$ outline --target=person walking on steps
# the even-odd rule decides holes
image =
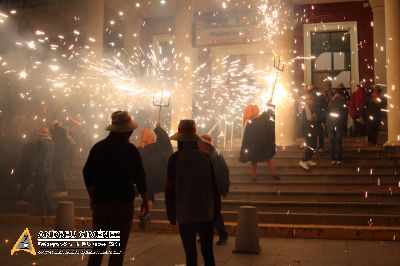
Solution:
[[[346,131],[348,111],[347,110],[347,102],[343,94],[344,93],[343,89],[336,89],[334,97],[331,100],[328,106],[327,118],[327,122],[326,124],[329,138],[330,146],[330,157],[332,165],[342,165],[343,141],[343,137]]]
[[[317,125],[318,121],[317,119],[317,115],[314,111],[314,102],[315,98],[310,94],[306,95],[305,105],[302,112],[301,119],[301,128],[303,136],[304,137],[306,146],[302,160],[299,162],[299,166],[306,170],[308,170],[313,166],[317,165],[315,162],[311,160],[317,145],[317,141],[318,133],[319,129]]]
[[[48,194],[46,189],[48,180],[52,172],[52,167],[54,152],[54,144],[51,138],[49,130],[45,127],[42,127],[38,132],[38,140],[36,148],[36,152],[35,156],[36,160],[34,168],[34,186],[36,195],[37,203],[37,210],[31,215],[38,216],[49,215],[51,212],[51,208],[49,199]]]
[[[244,115],[244,121],[245,128],[240,152],[239,161],[244,163],[250,161],[251,163],[251,171],[252,181],[256,181],[256,177],[257,163],[262,162],[267,162],[270,171],[272,175],[273,179],[277,180],[281,179],[277,176],[275,164],[272,159],[276,153],[275,134],[275,107],[270,103],[268,103],[266,111],[259,115],[259,109],[257,105],[251,105],[246,108]],[[251,112],[251,115],[247,114]]]
[[[200,150],[209,154],[212,160],[216,177],[217,184],[219,193],[224,197],[226,197],[229,191],[230,182],[229,173],[229,169],[227,164],[222,154],[218,151],[215,148],[212,144],[212,136],[207,134],[202,136],[199,142],[199,146]],[[226,243],[228,238],[228,234],[226,231],[223,218],[221,211],[217,217],[216,216],[215,223],[215,227],[219,236],[219,240],[215,243],[218,245],[222,245]]]

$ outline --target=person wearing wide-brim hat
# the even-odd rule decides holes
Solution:
[[[142,197],[141,213],[145,215],[148,213],[147,192],[146,180],[141,158],[136,146],[128,141],[137,125],[127,111],[117,111],[111,114],[111,124],[105,129],[111,133],[104,139],[95,144],[91,150],[88,158],[83,170],[84,180],[90,197],[93,220],[93,226],[94,230],[103,230],[109,228],[120,231],[120,247],[111,247],[111,250],[121,254],[110,254],[109,265],[122,265],[125,251],[128,240],[133,217],[135,192],[134,186],[135,184]],[[88,265],[100,265],[102,260],[102,255],[98,254],[105,251],[107,247],[97,247],[95,250],[97,254],[90,255]]]
[[[168,219],[172,225],[178,223],[180,233],[186,256],[186,265],[197,265],[196,234],[199,233],[202,253],[204,258],[204,265],[215,265],[215,261],[213,253],[213,243],[214,221],[220,212],[221,201],[211,158],[208,154],[199,150],[198,142],[200,138],[196,133],[196,127],[194,120],[180,120],[178,127],[178,132],[171,137],[171,140],[178,140],[178,151],[171,155],[168,164],[167,179],[165,187],[165,199]]]

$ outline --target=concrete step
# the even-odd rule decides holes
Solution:
[[[299,238],[326,239],[368,240],[385,241],[399,241],[400,227],[376,226],[345,226],[341,225],[295,224],[258,223],[258,229],[259,235],[263,237],[276,237]],[[18,224],[27,225],[25,224],[40,226],[54,227],[55,223],[55,216],[37,217],[33,217],[28,215],[14,214],[16,215],[4,214],[0,214],[0,222],[4,224]],[[169,232],[177,233],[177,226],[170,225],[168,221],[162,220],[153,220],[146,225],[145,231],[158,232]],[[91,218],[76,217],[75,220],[75,227],[79,230],[88,230],[92,229],[92,223]],[[236,222],[226,222],[225,225],[229,235],[235,235],[237,226]],[[138,221],[134,218],[132,230],[137,231],[141,230],[138,225]]]

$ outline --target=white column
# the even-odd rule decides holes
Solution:
[[[277,99],[275,103],[276,105],[276,121],[275,125],[276,129],[276,144],[279,146],[291,146],[296,145],[296,125],[295,102],[292,96],[294,87],[294,77],[293,66],[291,61],[294,56],[293,52],[294,50],[294,31],[289,29],[288,29],[284,35],[278,37],[273,51],[279,56],[281,56],[285,64],[285,67],[276,89]],[[291,1],[286,0],[284,4],[287,5],[287,9],[292,9],[293,7]],[[284,94],[279,92],[280,89],[284,89]]]
[[[400,146],[400,50],[399,52],[400,44],[400,0],[385,0],[385,24],[386,36],[387,82],[388,106],[389,111],[388,116],[388,139],[384,146]]]
[[[127,52],[128,55],[131,56],[136,54],[139,55],[140,53],[141,32],[143,27],[144,20],[142,17],[138,16],[135,14],[129,14],[124,18],[125,20],[125,26],[124,43],[124,47]],[[139,77],[140,73],[140,66],[138,63],[137,65],[133,67],[135,68],[132,70],[136,77]]]
[[[129,14],[129,16],[124,17],[125,23],[124,45],[125,50],[130,54],[134,53],[140,46],[141,35],[141,31],[143,26],[144,19],[141,17],[134,15]]]
[[[96,42],[90,42],[90,46],[91,46],[96,55],[97,59],[101,59],[103,50],[103,41],[104,19],[104,0],[88,0],[88,12],[87,31],[86,33],[88,38],[93,38]]]
[[[374,48],[374,76],[375,84],[386,84],[386,67],[385,69],[386,61],[385,36],[385,19],[384,0],[370,0],[370,5],[372,9],[373,15],[373,26]]]
[[[192,119],[192,113],[193,82],[192,73],[193,55],[192,40],[192,24],[193,20],[192,5],[192,0],[176,0],[175,24],[174,33],[175,36],[174,41],[175,51],[178,55],[177,61],[178,67],[174,74],[176,82],[172,91],[171,104],[171,132],[176,132],[178,125],[180,119]]]

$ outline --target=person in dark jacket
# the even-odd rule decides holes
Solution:
[[[313,154],[316,148],[317,144],[317,140],[319,129],[317,125],[318,123],[317,115],[314,108],[315,100],[311,93],[306,95],[305,105],[302,112],[301,121],[301,128],[303,136],[305,140],[306,145],[304,154],[302,160],[299,162],[299,166],[306,170],[310,170],[310,166],[314,166],[317,164],[311,160]]]
[[[148,214],[147,188],[145,174],[140,155],[135,145],[129,142],[129,139],[137,125],[126,111],[117,111],[111,114],[112,124],[105,129],[111,132],[107,137],[94,145],[91,150],[88,158],[83,170],[85,184],[90,197],[94,230],[120,231],[120,247],[111,247],[112,251],[120,254],[110,254],[109,265],[122,265],[132,223],[134,208],[133,202],[135,197],[134,184],[143,198],[140,210],[143,215]],[[95,254],[91,254],[89,258],[88,265],[101,265],[104,251],[106,250],[107,245],[100,247],[94,247]]]
[[[196,234],[198,233],[200,237],[201,250],[204,260],[205,266],[215,266],[215,261],[213,251],[213,244],[214,222],[220,211],[221,207],[221,200],[218,188],[212,160],[208,154],[199,150],[198,143],[200,139],[196,134],[195,122],[192,120],[180,120],[178,127],[178,132],[171,137],[171,140],[178,140],[178,151],[172,154],[169,160],[168,165],[167,180],[165,186],[165,199],[168,219],[172,225],[178,223],[181,238],[185,252],[186,258],[186,265],[191,266],[197,266],[197,260]]]
[[[27,142],[23,145],[21,153],[19,160],[18,169],[18,173],[20,180],[20,186],[18,198],[17,205],[29,205],[26,195],[28,191],[28,188],[32,182],[32,178],[34,170],[35,157],[32,155],[36,154],[36,150],[37,144],[36,140],[34,133],[28,137]]]
[[[53,164],[53,178],[55,182],[57,191],[57,196],[67,196],[67,193],[64,179],[65,169],[65,164],[66,158],[65,160],[66,149],[68,144],[67,131],[61,125],[61,124],[58,120],[53,121],[53,126],[50,130],[53,141],[55,145],[55,148]]]
[[[36,160],[34,168],[34,184],[37,201],[37,210],[31,215],[36,216],[41,216],[51,213],[51,208],[50,203],[46,189],[48,179],[52,172],[52,165],[54,153],[54,145],[52,139],[51,139],[49,130],[45,127],[44,127],[39,130],[38,135],[38,139],[35,156]]]
[[[334,96],[331,100],[328,106],[327,119],[326,123],[330,144],[330,156],[332,165],[341,165],[342,161],[343,145],[343,137],[345,133],[347,125],[347,118],[348,114],[347,107],[347,102],[343,95],[343,89],[337,89]]]
[[[279,178],[276,174],[276,170],[275,165],[272,159],[276,153],[275,134],[275,113],[273,104],[268,104],[267,111],[264,112],[259,116],[251,120],[248,120],[245,127],[239,158],[239,161],[244,163],[250,161],[251,163],[251,170],[252,180],[256,181],[256,170],[258,162],[267,162],[273,178],[278,180]]]
[[[327,102],[325,94],[312,85],[311,85],[308,91],[309,94],[314,98],[313,109],[312,111],[316,114],[316,119],[315,124],[317,133],[318,147],[319,152],[323,152],[324,148],[324,138],[325,136],[324,127],[326,119],[326,111],[328,103]]]
[[[229,191],[230,182],[229,175],[229,168],[222,154],[218,151],[215,148],[212,144],[212,137],[207,134],[202,136],[199,142],[199,146],[200,150],[205,152],[210,155],[212,160],[216,177],[218,189],[219,193],[224,197],[226,197]],[[216,244],[218,245],[222,245],[226,243],[228,238],[228,234],[226,231],[221,211],[215,221],[215,227],[218,233],[219,239]]]
[[[140,134],[141,138],[138,150],[141,156],[146,176],[148,189],[148,200],[149,210],[151,210],[155,198],[155,194],[159,193],[163,191],[163,185],[166,178],[168,160],[173,151],[173,149],[168,134],[160,126],[158,121],[155,130],[154,128],[155,136],[153,131],[147,128],[143,129]],[[146,216],[140,216],[140,225],[143,229],[145,226],[145,221],[150,221],[150,215]]]
[[[378,134],[382,119],[381,110],[383,107],[383,103],[380,97],[381,89],[378,85],[373,85],[370,96],[366,98],[365,102],[366,110],[366,119],[367,135],[368,145],[377,145]]]

